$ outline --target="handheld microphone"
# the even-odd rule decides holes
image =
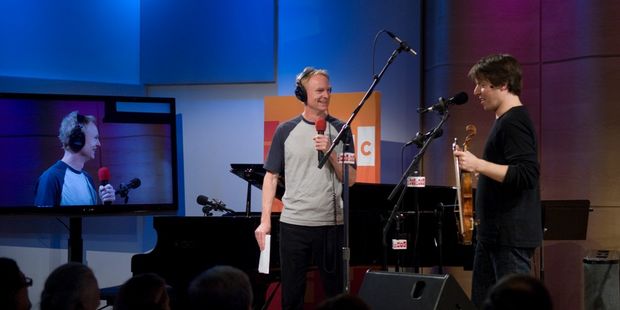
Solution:
[[[323,135],[325,131],[327,126],[326,121],[324,118],[320,118],[315,121],[315,126],[317,133],[318,134]],[[318,153],[318,159],[319,163],[323,160],[323,156],[324,156],[323,152],[319,150]]]
[[[430,107],[426,108],[418,108],[417,111],[418,113],[422,114],[426,113],[430,111],[436,111],[440,113],[438,114],[442,114],[445,112],[448,105],[462,105],[468,101],[468,96],[466,92],[461,92],[446,100],[441,97],[439,98],[438,102]]]
[[[413,56],[417,56],[417,53],[412,48],[408,46],[408,44],[393,33],[389,31],[385,30],[388,35],[399,44],[402,49],[412,54]]]
[[[109,184],[110,176],[110,172],[108,168],[106,167],[100,167],[98,171],[98,177],[101,185],[105,185]]]
[[[110,176],[110,172],[108,168],[106,167],[100,167],[98,171],[98,176],[100,184],[101,185],[105,186],[109,184]],[[110,201],[106,201],[105,200],[104,205],[110,205],[113,203]]]

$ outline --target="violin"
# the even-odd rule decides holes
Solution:
[[[456,187],[458,200],[458,211],[459,215],[457,225],[459,229],[459,240],[461,244],[468,245],[472,244],[473,231],[474,227],[473,202],[472,184],[473,174],[472,172],[462,171],[459,166],[458,159],[455,155],[454,158],[456,183]],[[462,151],[468,151],[469,145],[473,138],[476,134],[477,130],[475,126],[471,124],[466,126],[466,137],[462,147]],[[458,149],[458,139],[455,137],[452,147],[453,151]]]

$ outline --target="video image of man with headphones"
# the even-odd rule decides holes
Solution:
[[[111,184],[101,185],[97,189],[92,177],[83,169],[86,162],[94,158],[98,149],[101,145],[95,117],[91,115],[82,115],[77,111],[73,111],[64,117],[60,125],[58,137],[64,150],[63,157],[42,173],[37,182],[34,204],[38,207],[47,207],[77,205],[96,205],[100,203],[109,204],[115,200],[115,191]]]

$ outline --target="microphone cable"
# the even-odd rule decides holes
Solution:
[[[378,40],[379,36],[383,33],[387,33],[388,32],[384,29],[383,29],[379,31],[378,31],[375,36],[373,40],[373,42],[371,50],[372,51],[371,58],[371,66],[372,66],[371,70],[373,79],[374,79],[376,75],[375,72],[375,61],[376,47]]]

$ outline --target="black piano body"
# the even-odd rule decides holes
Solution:
[[[408,250],[395,251],[384,246],[382,231],[395,204],[386,200],[394,186],[382,184],[355,184],[350,191],[350,236],[351,266],[372,266],[377,269],[398,265],[402,267],[412,267],[444,265],[470,267],[473,254],[471,247],[458,244],[456,216],[453,210],[456,192],[452,187],[429,186],[424,188],[408,188],[402,204],[398,210],[398,221],[392,224],[387,236],[390,247],[392,238],[408,239]],[[154,272],[162,276],[173,289],[173,303],[178,310],[183,308],[187,288],[192,279],[201,272],[216,265],[231,265],[245,271],[249,276],[253,286],[255,298],[255,310],[262,307],[269,284],[278,280],[279,257],[278,250],[279,213],[274,213],[272,217],[272,232],[271,273],[267,275],[258,273],[259,248],[254,238],[254,231],[260,222],[260,214],[240,213],[226,216],[182,217],[154,217],[154,227],[158,235],[156,247],[149,253],[133,255],[131,269],[134,274]],[[443,214],[435,212],[442,204],[447,207],[442,208]],[[440,234],[443,242],[437,242]],[[417,246],[412,246],[417,240]]]
[[[458,233],[458,208],[455,188],[444,186],[429,186],[418,188],[407,188],[402,203],[397,206],[395,201],[387,201],[395,185],[391,184],[371,184],[357,183],[350,189],[350,225],[351,237],[350,243],[352,262],[356,260],[356,250],[363,263],[378,259],[374,253],[384,253],[378,261],[383,267],[396,265],[409,268],[443,266],[463,266],[467,269],[471,269],[473,262],[473,246],[460,244]],[[391,250],[392,239],[407,239],[407,250]],[[391,224],[384,240],[383,229],[393,210],[397,209],[396,218]],[[369,247],[371,249],[358,251]]]
[[[153,272],[163,277],[171,288],[171,302],[174,309],[185,309],[187,288],[194,277],[211,267],[218,265],[228,265],[236,267],[246,272],[250,278],[254,292],[256,305],[261,305],[265,302],[264,296],[269,284],[277,280],[279,261],[277,237],[272,239],[272,248],[277,249],[271,253],[271,266],[276,266],[269,275],[258,273],[258,265],[260,252],[254,237],[254,231],[260,222],[260,216],[229,215],[231,216],[178,217],[172,216],[154,217],[154,227],[157,233],[157,242],[155,248],[149,253],[133,255],[131,263],[131,270],[134,275],[149,272]],[[272,222],[272,229],[277,232],[279,228],[279,222],[275,216]]]
[[[463,266],[467,269],[471,269],[473,262],[473,247],[461,245],[458,236],[458,221],[456,189],[448,186],[428,186],[420,188],[406,188],[403,201],[397,208],[398,220],[391,225],[384,241],[383,229],[396,203],[387,199],[395,188],[395,184],[379,184],[357,183],[350,188],[350,236],[351,264],[380,264],[384,267],[396,264],[404,267],[453,266]],[[262,181],[266,172],[262,164],[232,163],[230,172],[247,181],[246,214],[249,214],[251,186],[262,189]],[[409,240],[408,250],[389,251],[392,237]],[[276,197],[281,199],[284,192],[285,180],[280,178],[276,192]]]

